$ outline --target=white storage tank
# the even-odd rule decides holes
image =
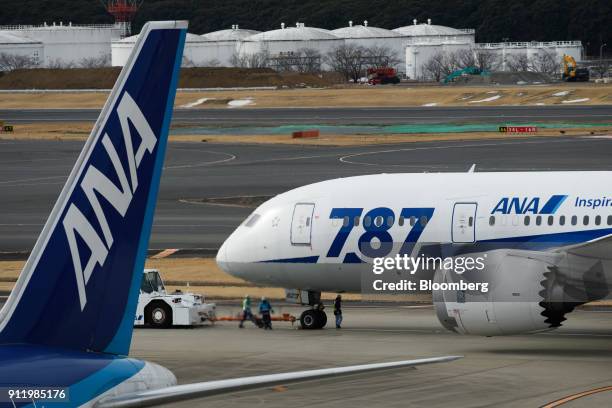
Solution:
[[[458,43],[462,44],[475,42],[475,29],[459,29],[432,24],[431,18],[425,23],[419,24],[415,18],[412,25],[397,28],[392,31],[398,33],[406,39],[406,44],[412,44],[416,43],[420,44],[427,43],[441,44],[450,43]]]
[[[495,53],[499,58],[501,62],[501,70],[507,71],[512,69],[513,65],[513,59],[526,57],[528,63],[532,64],[537,58],[545,53],[551,55],[561,68],[563,55],[570,55],[577,61],[582,61],[582,43],[579,41],[553,41],[551,42],[515,42],[493,43],[479,43],[475,44],[476,50],[485,50]]]
[[[344,44],[344,40],[338,37],[328,30],[306,26],[302,23],[297,23],[295,27],[286,27],[282,23],[280,29],[264,32],[248,37],[242,41],[239,47],[239,54],[245,56],[264,53],[273,58],[294,54],[304,49],[316,50],[323,57],[332,50]]]
[[[207,47],[207,43],[201,36],[189,33],[187,33],[185,41],[185,47],[183,55],[182,66],[187,67],[198,67],[205,66],[209,63],[210,59],[209,51]]]
[[[205,66],[205,64],[209,59],[208,50],[206,46],[206,42],[201,36],[189,33],[186,34],[185,47],[183,55],[182,66],[186,67],[201,66]],[[112,66],[124,66],[126,63],[136,42],[138,35],[134,35],[117,41],[113,41],[111,45],[112,53]]]
[[[24,57],[30,60],[31,64],[35,66],[40,64],[44,59],[44,48],[42,43],[33,39],[13,34],[10,32],[0,31],[0,55]],[[0,65],[0,71],[2,68]]]
[[[113,25],[87,25],[79,26],[70,24],[55,23],[51,25],[33,26],[15,26],[9,31],[15,35],[27,37],[42,43],[44,47],[44,66],[51,67],[77,67],[97,60],[98,64],[109,65],[111,58],[111,41],[120,38],[120,29]]]
[[[339,38],[343,38],[346,44],[353,44],[367,48],[376,48],[387,47],[392,53],[392,58],[397,62],[392,66],[400,71],[404,71],[405,47],[405,41],[401,34],[394,31],[382,28],[370,26],[367,21],[363,21],[363,25],[353,25],[353,21],[349,21],[349,26],[330,31]]]
[[[200,37],[206,42],[202,45],[205,50],[206,56],[204,66],[223,66],[227,67],[232,66],[232,61],[233,57],[238,51],[238,43],[244,39],[253,35],[260,33],[260,31],[246,29],[242,29],[237,25],[233,25],[231,29],[221,30],[205,34]]]
[[[411,44],[406,47],[406,77],[411,79],[422,80],[431,80],[424,67],[434,55],[440,53],[447,55],[464,50],[472,50],[474,44],[470,43],[444,43],[438,44],[424,43],[422,44]]]

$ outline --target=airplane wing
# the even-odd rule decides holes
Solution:
[[[153,390],[138,392],[115,397],[104,398],[94,405],[95,408],[115,408],[144,407],[151,406],[227,393],[272,385],[338,376],[369,372],[404,367],[412,367],[420,365],[454,361],[463,357],[461,356],[444,356],[439,357],[381,363],[368,364],[340,367],[255,376],[180,385]]]

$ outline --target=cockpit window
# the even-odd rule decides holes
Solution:
[[[244,226],[246,227],[250,227],[254,226],[261,217],[259,214],[252,214],[252,216],[245,221]]]
[[[150,272],[145,271],[142,278],[141,283],[141,292],[149,294],[153,292],[162,292],[165,288],[158,271]]]

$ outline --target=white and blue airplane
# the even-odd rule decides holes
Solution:
[[[449,361],[459,358],[452,356],[359,365],[178,385],[175,376],[162,366],[128,357],[132,335],[134,318],[162,169],[187,28],[187,22],[149,22],[143,29],[128,62],[122,71],[56,203],[14,288],[0,313],[0,406],[93,407],[125,407],[148,406],[268,385],[347,374]]]
[[[609,297],[612,277],[612,192],[607,190],[605,181],[612,178],[612,172],[514,172],[498,173],[474,172],[472,168],[468,173],[380,174],[336,179],[304,186],[276,196],[258,207],[231,235],[220,248],[217,257],[217,264],[231,275],[260,284],[287,288],[288,300],[313,307],[301,313],[301,327],[316,329],[324,326],[327,318],[319,305],[321,292],[377,293],[369,285],[373,283],[373,267],[377,258],[426,256],[455,259],[468,257],[485,259],[483,269],[459,275],[440,267],[417,272],[435,284],[457,282],[459,278],[474,283],[487,282],[488,292],[430,285],[437,317],[444,327],[457,333],[491,336],[542,331],[559,327],[576,305]],[[380,275],[383,280],[394,281],[397,270]]]

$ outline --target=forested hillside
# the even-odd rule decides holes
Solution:
[[[358,21],[367,20],[373,25],[388,28],[394,28],[411,23],[414,17],[421,21],[431,18],[434,24],[446,25],[458,28],[476,28],[479,42],[517,41],[582,40],[590,55],[598,55],[600,43],[608,41],[612,44],[612,0],[358,0],[145,0],[135,20],[136,31],[146,21],[154,19],[187,19],[191,21],[190,32],[203,33],[230,27],[238,23],[241,27],[265,30],[280,27],[281,22],[292,24],[298,21],[308,25],[331,29],[347,25],[348,20]],[[100,0],[0,0],[0,24],[39,24],[43,22],[59,21],[79,23],[97,23],[112,22],[112,18],[105,11]]]

